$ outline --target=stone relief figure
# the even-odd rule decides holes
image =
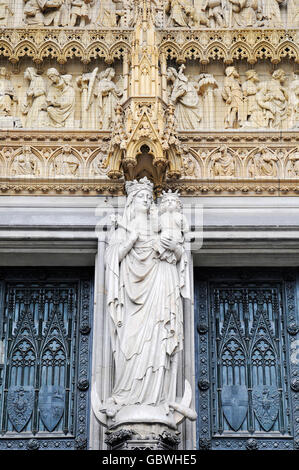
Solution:
[[[198,90],[198,95],[202,96],[203,104],[203,119],[205,127],[211,128],[215,128],[216,121],[215,116],[215,90],[219,87],[213,75],[211,74],[203,73],[196,77],[195,78],[197,83],[196,87]]]
[[[74,27],[75,26],[84,27],[90,22],[91,18],[91,6],[93,2],[93,0],[72,0],[71,2],[70,19],[70,26]]]
[[[196,22],[196,13],[194,8],[189,0],[168,0],[165,10],[168,15],[169,13],[168,23],[168,27],[174,26],[177,27],[186,27],[193,26]]]
[[[77,157],[73,155],[71,147],[65,146],[63,149],[61,154],[56,157],[52,165],[51,170],[52,175],[59,176],[71,177],[78,176],[79,169],[80,167],[80,163]]]
[[[188,154],[183,156],[182,161],[182,169],[183,175],[187,178],[196,178],[200,177],[200,172],[198,163],[194,157],[190,154]]]
[[[107,168],[105,168],[105,162],[107,158],[107,152],[104,152],[100,151],[96,158],[93,160],[90,168],[90,172],[92,176],[98,176],[103,175],[107,173]]]
[[[181,220],[180,207],[177,194],[171,193],[163,194],[162,204],[165,208],[165,224],[161,233],[157,209],[153,201],[153,184],[145,177],[138,181],[134,180],[126,183],[127,199],[123,217],[119,222],[115,221],[115,228],[111,233],[106,255],[107,312],[109,316],[112,347],[115,360],[115,377],[113,390],[111,395],[102,406],[101,412],[106,414],[114,428],[124,423],[138,423],[141,415],[143,423],[175,426],[174,410],[179,408],[182,415],[195,419],[196,414],[188,406],[176,403],[176,391],[178,356],[183,347],[183,308],[182,299],[190,297],[190,282],[188,276],[188,260],[184,245],[184,233],[177,224]],[[168,221],[171,221],[171,228],[166,227]],[[184,232],[188,228],[184,224]]]
[[[277,128],[281,128],[284,121],[290,116],[289,101],[289,95],[287,90],[283,85],[285,78],[285,72],[281,69],[274,71],[271,79],[261,83],[258,89],[258,92],[256,96],[258,105],[262,111],[259,115],[259,120],[260,127]]]
[[[23,10],[26,25],[44,25],[48,26],[52,24],[55,26],[64,26],[68,24],[68,9],[66,3],[62,0],[25,0],[24,12]]]
[[[282,4],[284,0],[258,0],[258,13],[257,11],[258,26],[263,26],[271,28],[275,27],[279,28],[283,27],[282,21],[281,19],[280,4]]]
[[[249,126],[258,127],[258,123],[259,121],[257,115],[260,111],[256,96],[258,91],[258,85],[260,81],[256,71],[252,69],[245,72],[246,79],[242,86],[243,95],[244,99],[244,120],[245,118],[244,126]]]
[[[296,152],[292,154],[289,158],[290,166],[289,164],[288,172],[290,177],[298,177],[299,175],[299,151],[297,150]]]
[[[211,170],[212,176],[236,176],[236,169],[234,157],[228,151],[226,146],[222,146],[216,154],[212,156],[211,161]]]
[[[287,21],[288,27],[299,27],[299,0],[288,0]]]
[[[299,79],[298,75],[294,74],[294,78],[290,86],[290,99],[289,101],[291,105],[291,127],[294,128],[298,129],[299,127]]]
[[[234,66],[230,66],[225,69],[224,88],[223,86],[222,97],[226,104],[227,108],[224,124],[225,122],[225,128],[240,127],[242,121],[243,107],[243,94],[238,72],[237,71]]]
[[[171,91],[169,99],[169,103],[175,105],[175,116],[177,123],[177,127],[182,130],[199,129],[201,118],[200,108],[199,110],[200,102],[198,92],[194,85],[183,73],[185,66],[181,65],[178,72],[170,66],[167,71],[167,78],[171,85]]]
[[[247,27],[256,26],[257,18],[256,14],[258,7],[258,0],[228,0],[228,12],[229,16],[228,27]]]
[[[121,1],[115,0],[111,0],[115,5],[106,6],[102,1],[99,12],[98,16],[95,23],[101,26],[110,28],[117,27],[132,27],[135,23],[137,10],[137,6],[135,0],[125,0]],[[121,5],[121,8],[117,8],[116,5],[118,6]]]
[[[50,68],[47,72],[47,76],[51,82],[46,99],[47,103],[48,125],[51,127],[61,127],[72,128],[74,125],[75,99],[75,90],[71,83],[72,77],[71,75],[60,75],[56,68]]]
[[[100,26],[110,28],[116,27],[117,25],[118,17],[116,9],[111,4],[110,8],[106,8],[103,2],[101,2],[99,13],[97,18],[96,19],[95,23]]]
[[[7,26],[8,24],[9,18],[14,15],[14,13],[11,8],[11,1],[9,0],[0,0],[0,26]]]
[[[258,176],[267,177],[277,177],[278,170],[277,165],[278,158],[267,149],[265,148],[261,148],[259,153],[255,154],[252,158],[251,163],[248,169],[250,176],[254,177]]]
[[[208,27],[213,29],[217,27],[222,28],[227,27],[227,20],[228,22],[227,13],[227,5],[226,0],[205,0],[201,8],[207,18],[208,22]]]
[[[0,67],[0,116],[12,116],[12,109],[13,105],[17,100],[16,94],[14,88],[10,79],[10,75],[5,67]]]
[[[43,78],[39,75],[34,67],[28,67],[24,73],[24,78],[29,81],[29,85],[25,95],[25,99],[21,106],[21,112],[26,116],[25,121],[25,127],[30,128],[41,128],[46,126],[47,120],[47,114],[46,89],[45,84]]]
[[[171,239],[178,244],[182,243],[183,238],[189,231],[189,226],[186,218],[182,213],[182,204],[178,196],[178,193],[173,193],[170,189],[167,193],[163,190],[162,199],[160,206],[160,239]],[[159,260],[167,260],[168,263],[177,263],[177,259],[173,250],[163,247],[159,242],[154,245],[159,255]]]
[[[11,176],[38,176],[40,172],[39,169],[38,160],[36,156],[32,152],[30,146],[24,146],[22,154],[16,156],[13,161],[11,168]]]
[[[89,111],[90,115],[90,122],[92,127],[100,129],[110,129],[115,119],[115,110],[123,94],[123,92],[118,85],[113,80],[115,76],[115,70],[110,67],[97,74],[99,68],[97,68],[90,74],[85,74],[85,79],[88,80],[88,85],[87,100],[85,108],[85,113]]]

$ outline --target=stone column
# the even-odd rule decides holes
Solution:
[[[96,387],[99,398],[103,401],[108,397],[111,389],[112,375],[112,354],[110,344],[110,336],[106,314],[105,301],[105,264],[106,232],[98,233],[98,250],[95,261],[94,304],[93,342],[92,367],[92,380],[91,378],[92,387]],[[90,429],[90,450],[107,449],[105,442],[105,429],[96,419],[91,410]]]
[[[186,378],[192,387],[192,399],[191,408],[196,409],[195,403],[196,391],[195,360],[195,330],[194,317],[195,319],[194,310],[194,281],[193,257],[191,252],[189,252],[190,281],[192,292],[191,299],[185,299],[183,304],[184,306],[184,339],[183,372],[184,377],[181,378],[182,384]],[[185,450],[192,450],[196,449],[196,421],[185,420],[182,426],[181,433],[181,448]]]
[[[162,94],[162,98],[166,103],[168,98],[167,93],[167,77],[166,79],[167,73],[167,63],[166,59],[165,54],[161,54],[160,58],[161,66],[161,82]]]
[[[123,70],[124,84],[123,101],[125,101],[128,99],[129,93],[129,60],[128,53],[126,52],[124,53],[123,62]]]

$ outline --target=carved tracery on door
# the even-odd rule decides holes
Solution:
[[[0,415],[1,425],[0,448],[24,449],[32,447],[50,449],[85,448],[87,444],[90,360],[90,341],[92,280],[89,273],[81,274],[64,270],[58,275],[52,270],[47,270],[43,275],[35,271],[20,270],[20,274],[10,270],[7,275],[11,279],[1,282],[3,301],[0,305],[0,311],[3,351],[0,369]]]
[[[199,281],[196,287],[196,304],[197,326],[196,341],[197,347],[198,399],[199,419],[198,423],[199,447],[226,448],[242,449],[253,447],[289,449],[298,444],[294,432],[295,416],[294,401],[299,397],[290,386],[299,369],[290,360],[290,347],[287,329],[288,322],[295,322],[295,283],[287,283],[279,273],[272,274],[264,271],[254,273],[249,268],[247,281],[241,279],[246,273],[239,269],[234,273],[228,270],[208,271],[211,280]]]

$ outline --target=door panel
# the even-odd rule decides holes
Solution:
[[[248,449],[252,448],[271,449],[292,449],[298,445],[298,430],[295,425],[298,418],[298,393],[293,385],[298,373],[298,365],[290,361],[291,341],[295,340],[294,327],[296,321],[296,272],[246,268],[242,269],[219,269],[206,269],[204,274],[196,270],[195,275],[195,310],[197,327],[196,338],[196,362],[198,386],[197,396],[198,420],[198,446],[202,448],[223,449]]]
[[[17,270],[11,269],[2,271],[0,318],[2,349],[0,388],[1,397],[0,406],[1,434],[0,439],[0,449],[24,449],[28,448],[53,449],[66,449],[83,448],[87,446],[87,438],[89,407],[89,388],[91,340],[90,329],[92,322],[92,292],[93,288],[92,273],[87,270],[47,269]]]

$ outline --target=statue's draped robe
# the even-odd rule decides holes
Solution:
[[[115,113],[115,108],[119,100],[121,93],[113,82],[107,78],[105,78],[99,81],[97,94],[98,94],[98,108],[99,117],[98,117],[101,130],[102,129],[110,129],[112,124]]]
[[[184,251],[178,264],[172,264],[158,259],[153,247],[155,240],[155,236],[145,237],[140,236],[134,246],[120,263],[119,256],[119,247],[125,239],[125,233],[124,229],[118,229],[114,234],[107,249],[106,266],[107,296],[108,311],[110,315],[112,344],[115,361],[115,384],[112,395],[115,402],[119,405],[143,404],[156,406],[175,401],[176,395],[177,353],[183,349],[183,318],[182,295],[188,297],[187,286],[189,286],[187,257]]]
[[[30,82],[30,85],[27,91],[30,95],[27,104],[25,105],[26,117],[25,126],[31,128],[41,128],[47,125],[47,115],[46,110],[47,106],[46,99],[46,90],[43,78],[39,76],[33,76]]]
[[[198,94],[192,83],[190,83],[184,75],[178,73],[178,77],[175,80],[170,100],[174,103],[176,103],[175,108],[175,115],[177,122],[178,128],[183,130],[198,129],[201,121],[200,102]]]
[[[74,124],[75,102],[75,92],[74,88],[70,85],[63,79],[57,84],[53,84],[49,89],[47,99],[51,101],[55,102],[60,106],[54,106],[52,105],[48,106],[47,110],[49,118],[49,125],[52,127],[67,127],[71,128]]]

